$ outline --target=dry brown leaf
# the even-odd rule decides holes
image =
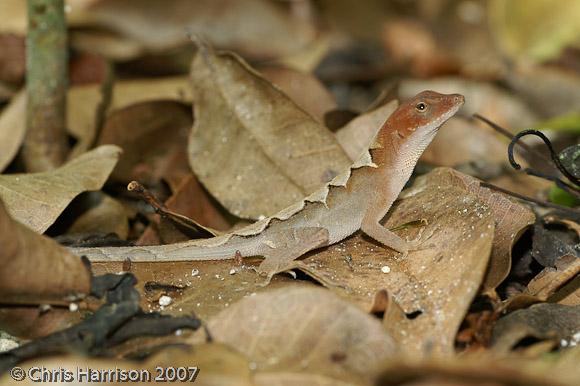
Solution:
[[[82,10],[76,24],[99,26],[116,32],[141,46],[144,51],[162,51],[188,44],[188,33],[201,35],[217,46],[230,48],[256,58],[274,58],[288,56],[306,48],[314,37],[314,31],[309,25],[292,16],[276,4],[265,0],[248,0],[241,2],[234,0],[200,0],[193,2],[186,0],[173,0],[168,3],[166,0],[127,0],[121,2],[114,0],[101,0]],[[259,19],[260,23],[250,22]],[[89,45],[85,50],[91,50]]]
[[[24,78],[25,72],[25,44],[24,37],[11,34],[4,34],[0,33],[0,51],[2,54],[0,57],[0,81],[1,81],[13,84],[20,84]]]
[[[492,347],[496,352],[505,353],[513,349],[522,340],[527,337],[532,337],[538,340],[550,340],[556,345],[567,347],[571,342],[573,346],[579,343],[580,337],[577,335],[580,330],[580,306],[571,306],[549,303],[535,304],[526,309],[515,311],[498,320],[493,330]]]
[[[194,96],[195,120],[189,143],[190,164],[200,181],[221,204],[237,216],[254,219],[271,214],[283,209],[306,196],[349,166],[350,161],[330,132],[236,56],[230,53],[218,54],[201,45],[193,61],[191,74]]]
[[[406,322],[386,326],[406,354],[415,357],[430,355],[450,355],[454,353],[454,339],[460,325],[479,288],[485,273],[492,244],[494,227],[492,214],[488,207],[468,192],[455,186],[439,183],[434,179],[427,179],[428,182],[404,191],[403,199],[397,202],[391,211],[385,226],[391,228],[424,218],[428,223],[422,236],[433,235],[424,242],[424,249],[411,252],[407,258],[401,259],[397,253],[381,246],[359,234],[307,258],[304,262],[331,279],[345,286],[344,290],[336,289],[339,293],[368,310],[381,310],[375,295],[385,288],[408,317],[391,319]],[[390,303],[385,312],[386,319],[391,307]],[[416,234],[420,231],[414,228],[412,233]],[[408,231],[399,233],[410,235]]]
[[[189,176],[185,177],[174,193],[165,203],[167,209],[185,216],[204,226],[214,229],[224,231],[232,227],[224,216],[212,203],[210,199],[199,183],[194,175],[190,174]],[[187,240],[190,238],[177,228],[170,220],[156,217],[142,235],[136,245],[145,245],[168,244]]]
[[[558,302],[560,304],[572,306],[580,305],[580,275],[578,275],[567,285],[563,288],[554,296],[553,300]]]
[[[542,300],[546,300],[569,282],[580,274],[580,257],[570,255],[566,255],[557,260],[554,268],[550,267],[545,268],[529,282],[523,294],[525,294],[537,297]]]
[[[39,304],[48,303],[65,304],[89,292],[90,288],[91,272],[87,265],[79,258],[47,237],[38,234],[11,218],[2,202],[0,201],[0,266],[0,297],[3,304]]]
[[[315,118],[320,122],[324,122],[324,114],[329,111],[338,107],[334,98],[321,82],[314,75],[284,67],[278,66],[268,66],[266,67],[258,67],[259,71],[265,78],[278,87],[299,106]]]
[[[87,235],[106,234],[114,233],[121,239],[126,240],[129,232],[128,216],[123,205],[117,200],[101,192],[96,192],[98,202],[74,220],[73,224],[66,231],[67,234]]]
[[[186,153],[186,147],[187,137],[193,121],[191,108],[179,102],[167,100],[157,100],[137,103],[111,113],[107,118],[97,141],[97,145],[112,144],[119,146],[124,151],[111,175],[111,178],[125,183],[136,180],[146,185],[158,184],[161,179],[166,175],[180,172],[176,170],[167,170],[167,166],[177,153]],[[189,169],[185,155],[184,162],[181,166],[181,174],[186,174]],[[179,165],[172,165],[173,169],[177,169]]]
[[[116,82],[113,88],[111,101],[108,112],[112,112],[138,102],[166,99],[188,103],[191,101],[191,93],[186,77],[167,77],[167,78],[133,80]],[[81,154],[87,150],[94,140],[95,132],[95,117],[98,105],[102,98],[99,85],[84,85],[71,88],[68,93],[67,120],[69,133],[75,137],[78,141],[71,153],[71,157]]]
[[[5,109],[0,112],[0,172],[5,169],[15,156],[23,141],[26,130],[24,115],[26,108],[26,92],[21,91],[13,97],[10,103]]]
[[[161,294],[171,296],[173,302],[168,306],[163,308],[164,312],[173,315],[188,315],[193,312],[202,319],[206,320],[214,316],[228,306],[249,295],[268,289],[289,287],[295,285],[295,281],[290,277],[282,275],[275,275],[267,287],[263,287],[263,279],[258,276],[252,267],[257,267],[261,260],[250,261],[244,258],[244,269],[232,260],[216,261],[148,263],[131,263],[129,268],[123,266],[122,262],[100,263],[92,263],[93,272],[97,275],[122,271],[129,271],[137,277],[138,281],[137,287],[141,294],[142,308],[149,310],[161,310],[158,301]],[[175,290],[146,290],[146,283],[155,283],[168,286]]]
[[[371,376],[368,371],[382,361],[397,353],[392,338],[384,331],[379,321],[327,290],[310,286],[294,286],[294,287],[267,291],[244,299],[232,305],[208,321],[207,326],[215,341],[225,343],[237,349],[254,362],[258,371],[295,371],[324,375],[346,381],[370,381]],[[195,334],[194,342],[204,340],[204,333]]]
[[[439,75],[458,73],[460,69],[460,63],[443,47],[438,43],[433,34],[425,25],[412,19],[398,19],[394,20],[390,20],[384,24],[382,29],[381,38],[387,57],[391,58],[397,65],[407,73],[419,78],[433,77]]]
[[[62,330],[81,321],[82,314],[79,312],[74,313],[70,311],[68,307],[52,307],[48,309],[43,308],[36,305],[30,306],[12,306],[0,308],[0,328],[10,334],[23,339],[33,339],[46,336],[54,332]]]
[[[527,228],[535,222],[535,215],[528,207],[521,204],[503,193],[493,191],[479,185],[480,181],[472,177],[449,168],[439,168],[419,180],[417,184],[429,184],[452,185],[463,189],[475,195],[480,202],[488,206],[492,210],[495,223],[495,234],[489,266],[483,285],[486,293],[492,293],[495,289],[507,276],[511,268],[511,248]]]
[[[368,149],[371,142],[384,123],[397,107],[398,101],[392,101],[373,110],[363,114],[353,119],[347,124],[335,133],[336,139],[348,155],[352,161],[356,160],[363,152]]]
[[[39,233],[43,233],[56,219],[75,196],[84,191],[100,190],[117,162],[120,152],[118,147],[111,145],[106,145],[95,149],[72,160],[55,170],[41,173],[0,175],[0,198],[4,201],[9,212],[14,218]]]

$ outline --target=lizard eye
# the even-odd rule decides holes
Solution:
[[[418,112],[423,112],[427,109],[427,105],[423,102],[419,102],[415,107]]]

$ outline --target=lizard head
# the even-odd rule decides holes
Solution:
[[[415,137],[418,135],[434,134],[441,125],[458,111],[464,102],[464,97],[459,94],[442,94],[432,91],[423,91],[401,105],[389,118],[387,123],[390,128],[395,129],[400,137]]]

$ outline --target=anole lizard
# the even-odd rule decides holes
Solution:
[[[335,177],[332,181],[303,200],[270,217],[228,234],[211,238],[161,246],[115,247],[101,248],[77,248],[72,250],[79,255],[85,255],[92,261],[122,261],[128,258],[135,262],[215,260],[233,259],[237,252],[243,256],[262,256],[266,258],[257,269],[269,277],[276,273],[290,269],[294,260],[309,251],[338,242],[359,230],[387,247],[406,255],[420,246],[418,240],[407,241],[384,227],[379,223],[386,214],[410,177],[420,156],[433,139],[441,125],[457,112],[464,102],[464,96],[457,94],[445,95],[430,91],[424,91],[401,105],[384,123],[369,150],[345,172]]]

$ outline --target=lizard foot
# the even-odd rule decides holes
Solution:
[[[431,243],[427,244],[426,245],[425,241],[431,238],[434,234],[434,230],[432,230],[424,237],[423,235],[425,228],[421,228],[417,236],[413,239],[406,238],[406,250],[400,251],[401,253],[400,259],[404,259],[408,256],[410,252],[428,249],[433,248],[435,245]]]

